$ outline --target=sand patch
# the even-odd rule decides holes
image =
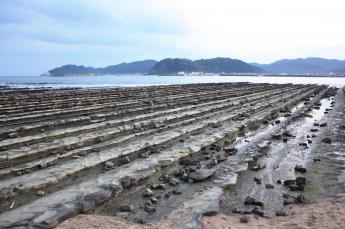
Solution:
[[[296,205],[286,209],[287,217],[274,217],[270,219],[266,218],[258,217],[255,215],[247,215],[249,219],[249,223],[241,223],[240,220],[241,215],[230,215],[220,214],[213,216],[203,218],[203,228],[208,229],[214,229],[261,228],[276,228],[274,229],[287,228],[292,229],[313,228],[317,229],[319,228],[340,229],[345,228],[345,208],[344,204],[338,203],[328,200],[323,200],[318,203],[306,205]],[[112,229],[128,228],[132,229],[143,228],[148,229],[169,228],[173,228],[173,223],[174,219],[165,219],[153,224],[145,225],[133,223],[117,217],[93,215],[79,215],[60,224],[56,229],[93,229],[97,228]]]

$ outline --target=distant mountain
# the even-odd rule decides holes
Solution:
[[[193,72],[216,73],[259,73],[263,70],[259,68],[246,63],[240,60],[225,58],[202,59],[193,61],[189,59],[182,59],[176,58],[174,59],[168,58],[162,60],[155,65],[149,72],[149,74],[156,75],[172,74],[176,74],[179,72],[183,72],[188,73]]]
[[[302,59],[285,59],[279,60],[270,64],[265,64],[253,63],[249,64],[243,61],[235,59],[218,57],[218,58],[193,60],[180,58],[170,58],[164,59],[158,62],[154,60],[146,60],[127,63],[123,63],[102,68],[98,68],[72,65],[66,65],[52,69],[42,75],[60,76],[81,75],[103,75],[126,74],[139,74],[166,75],[177,74],[180,72],[189,73],[193,72],[214,73],[236,74],[237,73],[260,73],[283,74],[299,74],[303,75],[310,74],[327,74],[331,73],[340,74],[345,74],[345,60],[327,59],[313,57]]]
[[[336,72],[340,69],[345,69],[345,61],[333,59],[327,59],[311,57],[312,58],[308,58],[302,59],[303,58],[295,59],[285,59],[274,62],[270,64],[264,64],[252,63],[253,66],[260,67],[269,73],[275,73],[298,74],[318,74]]]
[[[142,74],[146,73],[158,62],[154,60],[144,60],[142,61],[138,61],[127,63],[122,63],[117,65],[113,65],[103,68],[97,68],[81,66],[73,65],[66,65],[50,70],[43,75],[59,76],[80,75],[101,75],[124,74],[133,74],[137,73]]]
[[[158,61],[152,60],[144,60],[142,61],[138,61],[127,63],[123,63],[116,65],[112,65],[102,69],[101,72],[103,72],[105,74],[128,74],[141,73],[143,74],[148,72],[157,62]]]

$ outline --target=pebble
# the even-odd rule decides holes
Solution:
[[[158,202],[157,198],[153,197],[151,197],[150,200],[152,203],[157,203]]]
[[[248,223],[249,221],[248,217],[247,216],[244,216],[240,217],[240,222],[243,223]]]
[[[264,202],[258,201],[254,198],[249,196],[247,196],[245,200],[245,204],[248,205],[256,205],[261,206],[265,205],[262,203]]]
[[[213,170],[207,169],[201,169],[195,172],[190,174],[188,177],[189,178],[196,182],[204,181],[205,180],[210,177],[214,175],[215,172]]]
[[[176,178],[170,178],[169,181],[169,185],[174,186],[176,186],[179,182],[180,181]]]
[[[121,211],[126,212],[133,212],[134,208],[133,205],[121,205],[120,208]]]
[[[308,144],[303,142],[304,143],[299,143],[300,146],[308,147]]]
[[[235,148],[225,148],[224,151],[229,155],[227,156],[232,156],[234,155],[239,151]]]
[[[159,189],[164,190],[168,187],[164,184],[154,184],[150,186],[154,189]]]
[[[113,168],[115,166],[113,162],[109,161],[107,161],[106,163],[105,161],[105,166],[108,168]]]
[[[120,217],[125,218],[129,216],[128,212],[118,212],[117,211],[116,216]]]
[[[304,186],[302,185],[290,185],[289,187],[291,191],[304,191]]]
[[[147,205],[147,203],[144,208],[145,211],[149,213],[157,212],[156,211],[156,207],[151,205]]]
[[[128,156],[125,156],[121,158],[121,163],[124,164],[128,164],[130,162],[130,158],[129,160]]]
[[[261,184],[261,178],[257,177],[254,177],[254,180],[257,184]]]
[[[296,198],[291,196],[287,197],[289,198],[284,199],[283,205],[284,204],[285,205],[289,205],[297,203],[296,202]]]
[[[297,177],[295,180],[297,185],[306,185],[307,181],[305,177]]]
[[[221,151],[217,157],[218,161],[225,161],[227,159],[227,155],[225,151],[223,151],[225,150]]]
[[[296,202],[299,203],[305,203],[306,202],[305,197],[301,194],[299,194],[296,198]]]
[[[305,173],[307,172],[307,169],[304,167],[300,165],[296,165],[294,169],[294,170],[298,172]]]
[[[282,183],[287,186],[288,186],[296,184],[295,180],[286,180]]]
[[[320,126],[320,127],[324,127],[327,126],[327,122],[323,122],[325,123],[321,123]]]
[[[284,211],[276,211],[276,216],[286,216],[286,212]]]
[[[264,216],[264,212],[258,208],[256,206],[252,211],[252,213],[258,215],[262,217]]]
[[[48,166],[47,162],[41,162],[40,165],[41,168],[47,168]]]
[[[10,133],[9,132],[8,137],[13,138],[19,137],[18,136],[18,134],[14,132],[12,133]]]
[[[267,165],[266,161],[264,159],[260,159],[257,164],[257,167],[260,169],[262,169],[266,167]]]
[[[127,188],[131,186],[131,181],[130,177],[125,177],[121,179],[121,184],[123,188]]]
[[[36,194],[38,196],[44,196],[45,194],[45,192],[43,191],[37,191]]]
[[[139,156],[141,158],[148,158],[149,157],[149,153],[147,152],[142,152],[144,153],[140,153]]]
[[[329,138],[325,138],[321,140],[323,141],[321,142],[329,144],[333,141]]]
[[[180,189],[174,189],[173,192],[174,195],[179,195],[183,193]]]
[[[275,186],[271,184],[267,184],[264,186],[268,189],[273,189],[274,187]]]
[[[151,197],[155,195],[155,194],[151,189],[147,188],[144,192],[143,195],[145,197]]]

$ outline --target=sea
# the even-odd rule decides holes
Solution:
[[[221,76],[217,75],[207,76],[165,76],[143,75],[108,75],[104,76],[70,76],[64,77],[42,76],[0,76],[0,87],[19,88],[70,88],[103,87],[130,87],[143,86],[166,85],[180,84],[203,83],[243,82],[258,83],[269,83],[284,84],[288,83],[299,84],[314,84],[327,85],[341,87],[345,85],[345,77],[311,77],[275,76]]]

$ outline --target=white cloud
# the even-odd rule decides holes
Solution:
[[[102,66],[123,62],[149,58],[160,59],[167,57],[183,57],[195,59],[222,56],[263,63],[271,62],[283,58],[292,58],[314,56],[329,58],[345,59],[345,0],[177,0],[80,0],[66,1],[44,0],[1,0],[0,11],[0,62],[5,64],[0,65],[0,74],[8,73],[16,69],[16,74],[37,74],[56,65],[68,63]]]
[[[192,0],[160,1],[153,1],[156,5],[157,9],[167,11],[167,15],[174,15],[175,12],[183,18],[183,24],[186,28],[186,33],[179,41],[179,47],[191,50],[200,50],[205,55],[215,56],[219,55],[242,58],[246,60],[267,62],[286,57],[303,57],[311,53],[318,56],[318,51],[336,46],[344,49],[345,43],[345,2],[341,0],[291,0],[287,1],[277,0],[211,0]],[[345,58],[344,54],[335,56],[331,51],[325,57]],[[159,7],[163,1],[163,7]]]

